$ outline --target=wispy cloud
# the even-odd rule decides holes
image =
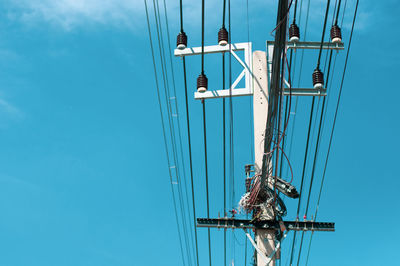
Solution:
[[[8,4],[13,7],[10,12],[9,17],[23,20],[32,24],[43,22],[50,23],[61,27],[66,30],[70,30],[79,25],[86,25],[91,23],[100,24],[111,24],[129,26],[133,27],[137,19],[134,17],[138,14],[143,13],[143,1],[139,0],[56,0],[9,0]]]
[[[13,117],[18,118],[22,117],[23,115],[22,111],[10,103],[5,100],[1,98],[0,99],[0,111],[5,113]]]

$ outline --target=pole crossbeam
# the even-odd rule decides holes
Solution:
[[[286,42],[287,49],[318,49],[318,51],[321,47],[321,42],[312,42],[309,41],[305,42]],[[344,50],[344,44],[343,42],[337,43],[328,42],[324,42],[322,45],[322,49],[331,50]],[[274,41],[267,41],[267,45],[274,45]]]
[[[283,226],[289,231],[320,231],[335,232],[335,223],[329,222],[300,221],[280,221],[272,220],[254,221],[246,219],[241,219],[227,218],[216,218],[212,219],[204,218],[197,218],[197,227],[215,228],[234,229],[261,229],[280,230]]]
[[[229,85],[229,89],[212,90],[208,90],[204,92],[194,92],[194,98],[200,100],[205,99],[216,98],[220,98],[242,96],[249,96],[253,94],[253,86],[252,79],[253,75],[252,70],[252,45],[251,41],[246,43],[233,43],[229,45],[222,46],[220,45],[204,46],[204,54],[209,54],[222,53],[229,52],[243,68],[233,83]],[[191,47],[183,49],[174,49],[174,55],[178,57],[183,57],[196,55],[200,55],[202,52],[202,47]],[[237,88],[237,87],[244,78],[244,88]],[[244,52],[243,53],[243,57],[241,59],[236,52],[240,51]]]

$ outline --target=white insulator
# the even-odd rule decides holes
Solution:
[[[332,39],[332,42],[335,43],[341,43],[342,41],[342,39],[338,37],[336,37]]]
[[[178,44],[177,49],[178,49],[182,50],[186,48],[186,45],[184,44]]]
[[[323,89],[323,84],[321,83],[317,83],[314,85],[314,89]]]
[[[207,88],[206,90],[206,87],[200,87],[196,90],[200,93],[202,93],[206,92]]]
[[[299,37],[295,36],[293,36],[288,40],[291,42],[298,42],[299,41]]]
[[[221,40],[220,42],[219,40],[219,45],[221,46],[225,46],[229,43],[225,40]]]

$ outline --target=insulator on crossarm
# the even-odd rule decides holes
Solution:
[[[342,40],[341,30],[339,26],[337,25],[333,25],[330,32],[331,39],[333,43],[340,43]]]
[[[202,73],[198,76],[197,81],[197,91],[201,93],[205,92],[206,90],[207,92],[208,81],[207,76]]]
[[[187,36],[184,31],[182,31],[178,34],[177,39],[177,48],[183,50],[181,49],[185,49],[187,46]]]
[[[218,43],[220,46],[224,46],[228,44],[229,35],[228,32],[225,27],[223,27],[219,30],[218,35]]]
[[[324,79],[323,74],[320,70],[319,68],[316,68],[313,73],[312,75],[313,85],[315,89],[322,89],[324,85]]]
[[[300,38],[300,31],[298,27],[295,23],[294,21],[290,26],[289,29],[289,41],[294,42],[298,42]]]

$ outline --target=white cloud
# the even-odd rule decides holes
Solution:
[[[143,14],[143,0],[53,0],[9,0],[9,4],[12,8],[9,15],[10,18],[19,18],[28,23],[47,22],[61,27],[68,30],[80,25],[85,25],[93,23],[98,24],[111,24],[128,26],[133,27],[138,20],[138,14]]]
[[[16,107],[7,101],[3,99],[0,98],[0,111],[4,112],[13,117],[17,117],[18,118],[23,116],[23,113]]]

